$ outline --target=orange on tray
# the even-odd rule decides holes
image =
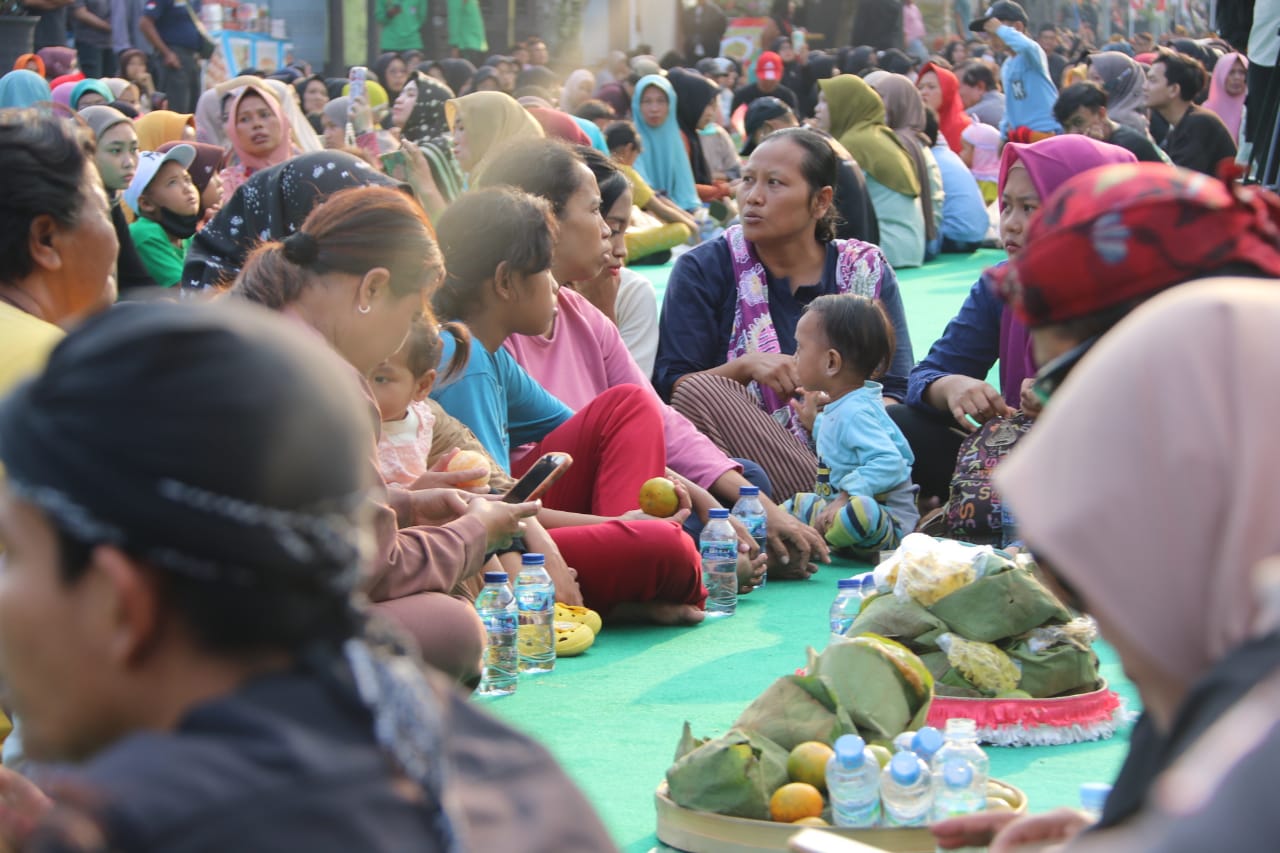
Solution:
[[[821,793],[815,786],[802,782],[793,782],[782,786],[775,791],[770,800],[770,811],[771,819],[777,822],[792,823],[804,818],[821,817],[825,802]]]

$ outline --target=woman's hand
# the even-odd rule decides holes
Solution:
[[[829,547],[821,535],[813,528],[797,519],[775,504],[770,502],[766,504],[766,519],[770,569],[770,576],[783,579],[804,579],[817,572],[814,561],[830,562]]]
[[[998,832],[1015,821],[1023,818],[1013,812],[993,811],[984,811],[968,815],[950,818],[934,823],[929,827],[934,836],[939,848],[945,850],[969,847],[985,847],[989,845]]]
[[[999,391],[984,381],[955,373],[936,380],[929,388],[931,400],[941,400],[942,405],[936,406],[950,412],[960,428],[967,432],[974,432],[977,428],[973,420],[979,425],[994,417],[1010,415],[1010,411]]]
[[[464,515],[468,517],[478,518],[484,526],[486,533],[486,550],[491,551],[498,550],[508,547],[514,537],[522,534],[526,527],[524,520],[536,514],[541,507],[541,501],[513,504],[489,497],[472,497]]]
[[[352,125],[354,133],[358,136],[371,130],[373,126],[373,119],[372,110],[366,96],[351,97],[348,107],[348,119]]]
[[[461,450],[456,447],[442,455],[432,467],[417,479],[409,488],[415,490],[450,488],[459,488],[480,495],[489,494],[489,485],[468,487],[464,487],[459,484],[479,479],[490,473],[487,467],[479,467],[456,471],[447,471],[447,465]]]
[[[411,514],[410,523],[414,526],[426,525],[431,526],[445,524],[460,517],[468,511],[470,501],[477,496],[451,488],[430,488],[409,491]]]
[[[789,404],[796,414],[801,423],[809,433],[813,432],[817,414],[821,411],[830,400],[829,396],[826,392],[798,389],[803,395],[803,400],[792,399]]]
[[[1046,813],[1022,817],[999,830],[990,845],[990,853],[1013,853],[1029,845],[1038,849],[1068,841],[1074,838],[1094,823],[1093,819],[1081,811],[1067,808],[1059,808]]]
[[[391,177],[408,183],[425,210],[431,216],[445,208],[445,200],[439,190],[427,159],[419,147],[413,144],[402,144],[401,149],[405,156],[404,163],[393,168]]]
[[[32,782],[10,768],[0,766],[0,844],[5,849],[23,849],[29,836],[53,805],[52,800]]]
[[[618,517],[618,520],[655,520],[668,521],[682,526],[692,512],[692,502],[689,490],[683,483],[675,480],[675,486],[678,502],[676,511],[670,516],[663,518],[651,515],[639,509],[633,510]]]
[[[555,586],[557,601],[572,606],[584,606],[584,600],[578,583],[576,570],[568,566],[554,541],[546,530],[536,518],[525,519],[524,541],[529,552],[544,554],[545,559],[545,567]]]
[[[1028,377],[1023,380],[1020,391],[1020,407],[1022,412],[1031,417],[1036,417],[1043,411],[1043,405],[1038,397],[1033,390],[1035,382],[1034,377]]]
[[[748,372],[747,381],[755,381],[771,389],[784,399],[790,398],[800,386],[797,368],[793,357],[776,353],[754,352],[741,357],[748,360],[747,366]]]

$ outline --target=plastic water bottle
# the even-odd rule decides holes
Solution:
[[[829,622],[831,634],[831,642],[838,642],[844,639],[847,632],[858,615],[863,598],[862,593],[863,578],[859,577],[839,579],[837,583],[837,594],[830,608],[829,615]]]
[[[486,572],[484,576],[485,586],[477,598],[476,607],[485,628],[487,638],[480,684],[476,692],[479,696],[501,696],[513,693],[517,688],[519,668],[517,643],[518,621],[517,605],[505,572]]]
[[[729,510],[722,508],[714,508],[709,511],[710,518],[700,535],[700,547],[703,582],[708,592],[705,608],[707,618],[725,617],[733,615],[736,610],[737,598],[737,571],[738,539],[734,529],[728,520]]]
[[[927,763],[931,764],[934,757],[944,743],[943,733],[933,726],[926,726],[915,732],[912,740],[911,749],[917,756]]]
[[[554,624],[555,592],[554,583],[545,568],[544,554],[527,553],[522,556],[522,564],[517,577],[516,594],[519,622],[519,644],[520,672],[528,674],[538,674],[550,672],[554,669],[556,660]]]
[[[900,751],[893,756],[881,777],[881,797],[886,825],[902,827],[921,826],[927,823],[931,813],[932,801],[931,774],[928,765],[912,751]]]
[[[945,742],[933,757],[931,766],[934,795],[934,820],[941,820],[951,816],[974,813],[985,809],[987,784],[989,773],[989,759],[977,743],[975,720],[964,718],[954,718],[947,721]]]
[[[741,486],[738,500],[732,509],[731,513],[747,530],[763,554],[767,552],[767,523],[764,505],[759,498],[759,487],[753,486]],[[762,574],[759,587],[764,587],[766,580]]]
[[[880,813],[880,766],[875,756],[866,747],[865,741],[858,735],[842,735],[834,744],[835,755],[828,760],[825,777],[835,826],[868,828],[878,824]]]
[[[1080,786],[1080,798],[1082,810],[1096,822],[1100,820],[1108,798],[1112,790],[1112,786],[1105,783],[1085,783]]]

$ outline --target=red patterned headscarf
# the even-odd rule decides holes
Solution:
[[[1070,179],[1057,190],[1029,223],[1024,249],[1002,269],[991,271],[995,287],[1026,325],[1033,328],[1075,319],[1146,297],[1175,284],[1216,274],[1235,264],[1250,265],[1268,276],[1280,277],[1280,197],[1256,187],[1236,184],[1231,173],[1222,180],[1163,164],[1146,162],[1098,167]]]

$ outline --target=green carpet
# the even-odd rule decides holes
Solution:
[[[670,763],[684,721],[691,721],[696,735],[711,736],[724,733],[747,705],[775,679],[805,665],[805,647],[823,648],[827,637],[826,615],[839,577],[848,576],[853,564],[826,568],[807,582],[776,582],[742,599],[736,616],[687,629],[608,626],[585,656],[560,661],[554,674],[522,682],[515,695],[485,703],[489,709],[547,745],[592,801],[620,847],[628,851],[647,851],[656,845],[653,792]],[[1033,812],[1077,803],[1078,784],[1087,781],[1111,781],[1127,750],[1124,737],[1108,741],[1061,747],[989,749],[993,774],[1025,790]],[[953,315],[982,269],[1002,259],[1003,253],[988,250],[969,257],[953,257],[899,275],[917,359],[922,357]],[[1138,700],[1110,649],[1099,647],[1104,676],[1135,709]],[[670,265],[636,268],[652,280],[662,300]]]

